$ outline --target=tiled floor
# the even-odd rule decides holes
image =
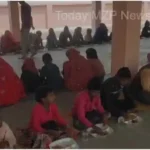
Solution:
[[[135,126],[131,126],[118,125],[115,123],[110,123],[113,128],[115,132],[111,135],[103,139],[104,138],[91,139],[87,142],[82,142],[84,141],[80,140],[78,142],[81,148],[150,148],[150,142],[149,144],[150,134],[150,112],[147,112],[140,114],[143,118],[145,120],[141,123]],[[26,127],[28,124],[32,108],[33,107],[35,103],[34,98],[33,96],[29,96],[26,100],[23,100],[19,103],[10,107],[2,108],[0,113],[4,120],[8,122],[13,129],[17,127]],[[62,114],[68,114],[70,111],[72,107],[75,94],[76,93],[68,92],[62,92],[58,94],[58,96],[56,102],[58,105]],[[92,47],[96,48],[99,57],[102,61],[104,64],[107,73],[111,72],[110,71],[111,55],[111,47],[110,43],[105,45],[96,45],[92,46]],[[18,75],[20,75],[22,63],[22,62],[23,61],[18,59],[19,55],[18,56],[10,55],[9,55],[2,57],[11,64]],[[146,63],[146,55],[150,50],[150,46],[149,41],[150,39],[143,39],[145,40],[141,40],[140,61],[141,66],[142,65]],[[55,63],[59,66],[60,70],[62,70],[62,63],[67,59],[65,55],[65,50],[59,50],[55,51],[51,51],[50,54],[51,53]],[[35,57],[36,66],[39,68],[42,66],[42,56],[44,52],[40,53],[38,53]],[[85,55],[85,51],[88,47],[83,47],[79,49],[82,55]]]

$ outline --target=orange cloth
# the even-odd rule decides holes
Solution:
[[[68,55],[69,61],[65,62],[63,66],[64,74],[64,78],[66,87],[71,90],[76,91],[82,90],[86,88],[89,81],[93,76],[91,67],[90,66],[87,60],[82,56],[79,53],[76,49],[71,49],[67,51]]]

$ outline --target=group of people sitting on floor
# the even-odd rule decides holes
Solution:
[[[105,24],[103,23],[102,22],[98,28],[97,28],[95,33],[93,37],[92,36],[92,29],[88,28],[85,36],[83,36],[81,27],[77,27],[74,31],[73,36],[69,30],[68,26],[65,26],[63,31],[60,33],[59,38],[59,40],[56,36],[55,32],[53,28],[50,28],[48,33],[46,47],[49,50],[51,50],[59,47],[64,48],[70,46],[79,46],[87,44],[100,44],[105,42],[109,42],[111,39],[111,34],[109,37],[108,32],[108,30]],[[9,53],[13,52],[16,53],[20,52],[21,48],[20,46],[20,42],[16,40],[11,32],[7,30],[1,37],[0,42],[0,53],[3,54]],[[37,33],[30,33],[30,37],[29,35],[30,41],[30,46],[29,52],[34,50],[35,52],[35,53],[40,49],[44,49],[42,37],[42,32],[40,31],[35,32]]]
[[[5,106],[17,103],[20,99],[25,97],[27,92],[35,92],[35,97],[36,103],[32,111],[28,129],[20,130],[14,135],[8,125],[1,119],[0,124],[0,148],[14,148],[18,146],[22,148],[46,148],[51,142],[56,140],[65,136],[75,136],[76,130],[81,131],[91,127],[95,130],[95,132],[101,135],[105,135],[107,134],[95,125],[98,123],[102,123],[105,125],[109,124],[108,119],[108,112],[113,117],[117,119],[122,116],[127,120],[132,119],[135,121],[129,114],[135,110],[137,101],[139,101],[150,106],[150,54],[148,54],[148,64],[142,67],[137,74],[133,78],[129,69],[130,68],[124,67],[120,68],[114,76],[104,80],[105,72],[103,64],[98,57],[95,49],[89,48],[86,52],[87,58],[81,56],[79,51],[71,48],[67,51],[66,55],[69,59],[64,63],[63,68],[62,75],[57,65],[53,63],[51,55],[47,53],[43,55],[43,60],[44,66],[39,70],[37,69],[33,60],[28,58],[24,62],[22,68],[21,81],[9,64],[0,57],[0,106]],[[79,92],[75,98],[72,110],[73,128],[66,119],[61,116],[55,103],[56,96],[55,91],[63,89],[64,87],[70,90]]]
[[[59,47],[64,48],[71,46],[79,46],[89,44],[99,44],[103,43],[108,42],[111,40],[112,32],[109,37],[108,32],[108,30],[105,24],[104,23],[100,23],[99,27],[96,30],[94,36],[92,36],[92,29],[88,28],[84,37],[82,33],[82,28],[80,27],[75,28],[73,35],[71,33],[69,30],[68,26],[65,26],[63,31],[61,32],[59,36],[59,40],[57,40],[57,38],[53,29],[51,27],[49,30],[49,34],[47,38],[47,46],[48,50],[52,50],[50,49]]]

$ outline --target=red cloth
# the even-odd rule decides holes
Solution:
[[[68,89],[76,91],[85,89],[87,86],[89,80],[93,77],[92,70],[88,62],[84,57],[80,55],[78,51],[74,49],[69,49],[67,53],[68,55],[69,61],[65,62],[63,66],[64,74],[64,76],[65,84]]]
[[[33,131],[38,132],[44,132],[44,130],[41,126],[41,124],[45,123],[46,122],[51,120],[52,122],[53,120],[56,121],[58,124],[66,126],[67,124],[64,119],[60,116],[60,114],[58,110],[58,108],[56,104],[51,104],[49,108],[49,112],[47,111],[46,110],[42,105],[43,104],[37,103],[34,107],[33,109],[31,118],[30,123],[30,127]]]
[[[4,105],[5,106],[17,103],[21,98],[25,97],[25,94],[23,85],[21,81],[14,71],[12,67],[4,60],[0,57],[0,106]]]
[[[94,126],[93,125],[88,119],[87,120],[85,116],[87,112],[94,110],[94,109],[101,113],[104,113],[105,111],[101,103],[101,100],[99,96],[95,96],[91,102],[88,92],[89,91],[84,91],[82,92],[76,97],[75,102],[73,109],[73,116],[76,116],[82,123],[88,127]]]
[[[35,63],[33,59],[29,58],[27,58],[27,60],[26,58],[22,67],[22,70],[30,71],[34,73],[38,73],[38,71],[35,65]]]
[[[94,76],[100,76],[105,75],[105,72],[104,67],[102,63],[99,59],[88,59],[88,61],[91,66],[93,73]]]
[[[19,42],[15,41],[17,40],[15,39],[10,31],[6,31],[5,33],[1,38],[1,42],[2,48],[4,52],[10,52],[10,51],[15,49],[16,47],[17,49],[17,45],[19,48]]]

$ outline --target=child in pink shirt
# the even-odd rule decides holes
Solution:
[[[90,127],[94,127],[95,124],[100,123],[106,123],[105,111],[101,103],[100,94],[100,87],[101,81],[100,83],[100,78],[96,77],[90,81],[88,85],[88,89],[87,90],[82,92],[78,94],[75,100],[74,106],[73,109],[73,121],[74,127],[80,130],[82,130]]]
[[[62,118],[58,110],[58,108],[54,101],[56,97],[53,91],[48,87],[44,86],[45,87],[40,87],[36,92],[36,99],[37,103],[34,107],[33,109],[31,118],[30,123],[30,127],[33,131],[41,133],[45,133],[54,134],[58,136],[59,136],[59,132],[61,134],[59,130],[60,128],[63,129],[67,129],[68,126],[66,121]]]

